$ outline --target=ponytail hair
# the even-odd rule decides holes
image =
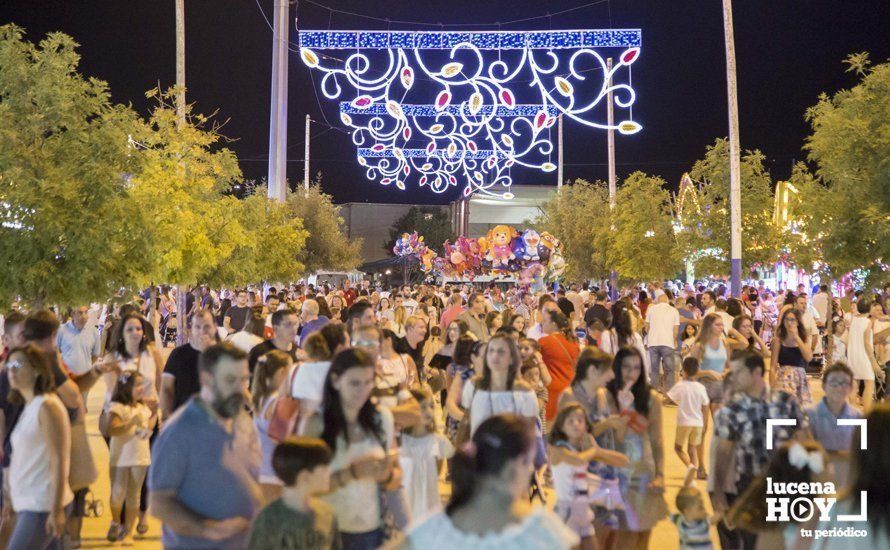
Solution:
[[[252,400],[255,414],[259,414],[262,401],[269,395],[277,389],[273,385],[273,381],[276,374],[280,369],[288,367],[292,362],[290,356],[285,352],[278,350],[273,350],[258,358],[254,374],[252,386]]]
[[[452,495],[446,507],[446,515],[451,516],[474,499],[479,489],[482,477],[499,475],[510,462],[529,452],[534,444],[534,425],[526,419],[512,414],[502,414],[487,418],[476,430],[470,442],[454,454],[452,465]]]
[[[567,315],[560,311],[550,311],[549,313],[551,320],[556,326],[561,334],[570,342],[577,342],[577,336],[572,328],[570,321]]]

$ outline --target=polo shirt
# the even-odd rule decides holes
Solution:
[[[262,455],[258,434],[250,417],[243,411],[234,420],[231,432],[227,431],[197,398],[191,398],[179,412],[173,415],[157,437],[152,449],[152,465],[149,471],[148,487],[150,491],[172,491],[183,506],[202,517],[217,520],[242,517],[251,522],[261,508],[261,494],[258,482]],[[163,524],[161,542],[165,548],[246,548],[249,540],[249,529],[223,541],[212,541],[196,537],[182,536]]]
[[[861,412],[848,404],[844,406],[839,416],[835,416],[828,407],[824,397],[817,404],[806,411],[809,426],[814,438],[828,451],[835,451],[850,450],[853,436],[856,427],[848,425],[837,425],[837,419],[857,419],[862,418]]]
[[[78,330],[71,321],[60,326],[56,339],[56,343],[62,355],[63,360],[68,369],[76,376],[85,375],[92,367],[94,357],[98,357],[101,350],[101,342],[98,330],[93,326],[87,324],[82,330]]]

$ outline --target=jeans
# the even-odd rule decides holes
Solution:
[[[651,346],[648,351],[650,360],[650,383],[655,390],[660,389],[660,366],[663,365],[664,373],[664,390],[666,391],[673,387],[675,383],[675,376],[677,357],[676,351],[671,346]]]
[[[383,529],[378,529],[363,533],[351,533],[341,532],[340,535],[343,550],[375,550],[379,548],[384,544],[385,535]]]
[[[62,537],[51,537],[46,531],[46,523],[49,512],[19,511],[17,515],[15,527],[10,539],[8,549],[13,550],[62,550]],[[65,508],[66,517],[70,517],[73,507],[73,502]]]

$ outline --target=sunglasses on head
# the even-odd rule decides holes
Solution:
[[[7,368],[12,369],[17,369],[21,368],[25,366],[25,363],[15,360],[9,360],[6,364]]]

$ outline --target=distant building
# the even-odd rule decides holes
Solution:
[[[451,204],[452,221],[455,234],[475,238],[485,235],[494,226],[504,224],[520,229],[526,226],[526,222],[534,220],[542,214],[541,208],[556,192],[556,186],[512,185],[511,190],[515,197],[509,200],[475,195],[469,199],[456,201]]]
[[[344,221],[344,230],[348,238],[352,239],[359,238],[363,239],[361,254],[363,263],[371,262],[391,257],[392,253],[383,248],[390,237],[389,231],[394,223],[408,212],[411,207],[421,205],[377,203],[364,203],[354,202],[340,205],[340,215]],[[443,210],[448,206],[441,206]]]
[[[555,186],[512,185],[511,191],[515,194],[513,199],[506,200],[489,197],[474,196],[466,200],[460,200],[439,208],[450,211],[455,235],[478,237],[486,234],[490,228],[501,224],[510,225],[522,230],[526,221],[536,219],[541,213],[540,207],[556,192]],[[363,263],[373,262],[391,257],[391,253],[383,248],[390,237],[389,232],[393,224],[414,206],[427,206],[423,205],[351,202],[340,205],[340,214],[344,221],[344,230],[350,239],[363,238],[361,253]]]

